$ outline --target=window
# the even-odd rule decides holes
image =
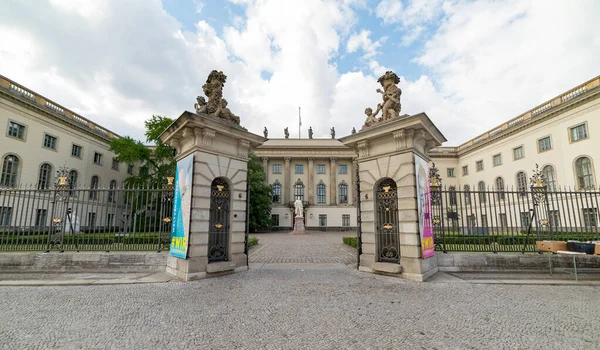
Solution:
[[[273,186],[273,203],[280,203],[281,197],[281,184],[277,183],[276,182]]]
[[[296,165],[295,166],[295,173],[298,174],[303,174],[303,165],[299,164],[298,164]]]
[[[484,169],[483,164],[483,160],[481,160],[476,162],[476,171],[483,171]]]
[[[47,210],[45,209],[37,209],[36,212],[35,226],[39,227],[44,226],[46,225],[47,217]]]
[[[487,219],[487,215],[483,214],[481,216],[481,227],[486,227],[488,226]]]
[[[3,158],[2,171],[0,181],[0,186],[11,187],[16,187],[17,183],[18,170],[19,164],[19,159],[14,155],[8,155]]]
[[[74,189],[75,190],[77,186],[78,174],[76,170],[71,170],[69,173],[68,177],[69,183],[69,189],[70,187],[69,195],[74,195],[75,193]]]
[[[523,146],[519,146],[521,147],[514,148],[513,151],[513,156],[514,160],[522,159],[524,157]]]
[[[550,136],[548,136],[538,140],[538,152],[543,152],[552,149],[551,141]]]
[[[96,213],[90,213],[92,212],[88,213],[88,227],[95,227],[96,225]]]
[[[281,174],[282,169],[282,165],[280,164],[273,164],[272,167],[272,173],[275,174]]]
[[[114,220],[115,214],[111,213],[107,214],[107,226],[111,227],[114,226]]]
[[[113,158],[112,161],[112,169],[117,170],[119,170],[119,161],[115,158]]]
[[[57,146],[57,138],[48,134],[44,134],[44,138],[43,147],[48,148],[54,150],[56,150]]]
[[[21,124],[11,121],[10,120],[8,128],[7,133],[8,136],[24,140],[25,134],[25,126]]]
[[[454,168],[447,168],[447,177],[455,177],[455,175]]]
[[[486,201],[485,183],[482,181],[481,180],[478,184],[479,199],[480,203],[485,203]]]
[[[525,196],[527,191],[527,180],[525,172],[519,171],[516,175],[516,179],[517,189],[520,193],[521,196]]]
[[[133,171],[134,167],[133,165],[128,165],[127,172],[127,174],[132,175],[133,175]]]
[[[452,186],[450,187],[449,188],[449,199],[450,205],[457,205],[456,187]]]
[[[325,165],[320,164],[318,165],[317,166],[317,174],[325,174]]]
[[[587,129],[587,127],[585,123],[580,125],[570,128],[570,136],[571,142],[575,142],[584,139],[588,138]]]
[[[522,227],[527,227],[529,226],[531,221],[531,217],[529,212],[521,212],[520,215],[521,223]]]
[[[3,226],[10,226],[11,222],[12,214],[12,207],[0,207],[0,227]]]
[[[294,185],[294,193],[295,199],[305,200],[304,199],[304,186],[302,183],[298,183]]]
[[[500,227],[506,228],[508,227],[507,218],[506,214],[504,213],[500,213],[499,216],[499,221]]]
[[[347,165],[339,165],[338,168],[338,174],[347,174]]]
[[[114,189],[116,189],[117,185],[117,184],[116,180],[112,180],[109,185],[108,198],[108,202],[116,202],[116,197]]]
[[[498,197],[499,200],[503,200],[505,199],[505,195],[504,191],[505,187],[503,178],[501,177],[497,177],[495,180],[495,184]]]
[[[494,166],[498,166],[502,164],[501,154],[498,154],[493,156],[493,164]]]
[[[580,157],[575,161],[576,173],[577,185],[579,189],[594,189],[594,182],[592,169],[591,162],[590,158],[586,157]]]
[[[349,227],[350,225],[350,215],[348,214],[343,214],[342,217],[342,226],[345,227]]]
[[[271,225],[274,226],[280,226],[279,221],[279,216],[278,214],[275,214],[271,215]]]
[[[550,165],[546,165],[542,170],[542,175],[548,191],[556,191],[556,178],[555,174],[554,167]]]
[[[94,152],[94,161],[92,161],[96,164],[101,165],[102,163],[102,154],[98,153],[99,152]]]
[[[557,210],[552,210],[548,212],[549,224],[551,227],[555,228],[560,227],[560,212]]]
[[[319,217],[319,226],[322,227],[326,227],[327,225],[327,215],[325,214],[320,214]]]
[[[317,185],[317,203],[321,204],[326,203],[326,186],[322,183],[321,183]]]
[[[581,210],[583,214],[584,223],[586,227],[596,227],[597,225],[597,208],[585,208]]]
[[[464,192],[465,200],[465,204],[469,204],[471,203],[470,190],[470,186],[468,185],[464,185]]]
[[[99,177],[95,175],[93,177],[92,175],[90,186],[89,199],[97,199],[97,190],[99,187]]]
[[[474,214],[472,214],[467,217],[467,220],[469,227],[475,227],[477,226],[477,222],[476,215]]]
[[[462,169],[462,175],[464,176],[468,175],[468,166],[463,166]]]
[[[72,146],[71,156],[78,158],[81,158],[82,148],[81,146],[74,144]]]
[[[52,167],[49,163],[45,163],[41,165],[39,169],[38,182],[37,188],[40,189],[49,189],[50,187],[51,180],[52,176]]]
[[[346,183],[340,183],[338,187],[339,199],[339,203],[347,203],[348,201],[348,187]]]

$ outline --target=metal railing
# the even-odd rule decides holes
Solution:
[[[160,187],[130,188],[74,188],[64,181],[50,189],[38,189],[33,186],[21,188],[0,188],[0,251],[152,251],[168,250],[170,242],[173,189],[173,185],[165,185]]]
[[[598,211],[600,207],[600,193],[596,189],[581,191],[565,189],[548,190],[544,184],[519,190],[512,189],[464,191],[432,186],[431,190],[435,248],[439,251],[448,252],[452,251],[473,252],[537,252],[536,240],[576,240],[583,241],[600,240],[600,230],[598,226]]]

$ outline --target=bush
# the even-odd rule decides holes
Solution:
[[[249,237],[248,240],[248,247],[251,247],[258,244],[258,242],[259,242],[257,238],[253,237]]]
[[[343,243],[350,246],[354,248],[357,248],[358,242],[358,238],[356,237],[343,237]]]

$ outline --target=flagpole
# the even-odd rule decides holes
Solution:
[[[301,128],[302,124],[301,119],[301,108],[299,105],[299,140],[301,137]]]

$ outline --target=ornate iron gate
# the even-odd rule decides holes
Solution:
[[[229,227],[230,191],[229,186],[225,179],[221,178],[217,178],[213,180],[211,187],[210,208],[209,231],[208,254],[208,261],[228,261],[228,245]]]
[[[387,178],[381,181],[376,191],[376,229],[377,261],[390,262],[398,262],[400,258],[399,233],[398,226],[398,210],[397,187],[394,180]]]

